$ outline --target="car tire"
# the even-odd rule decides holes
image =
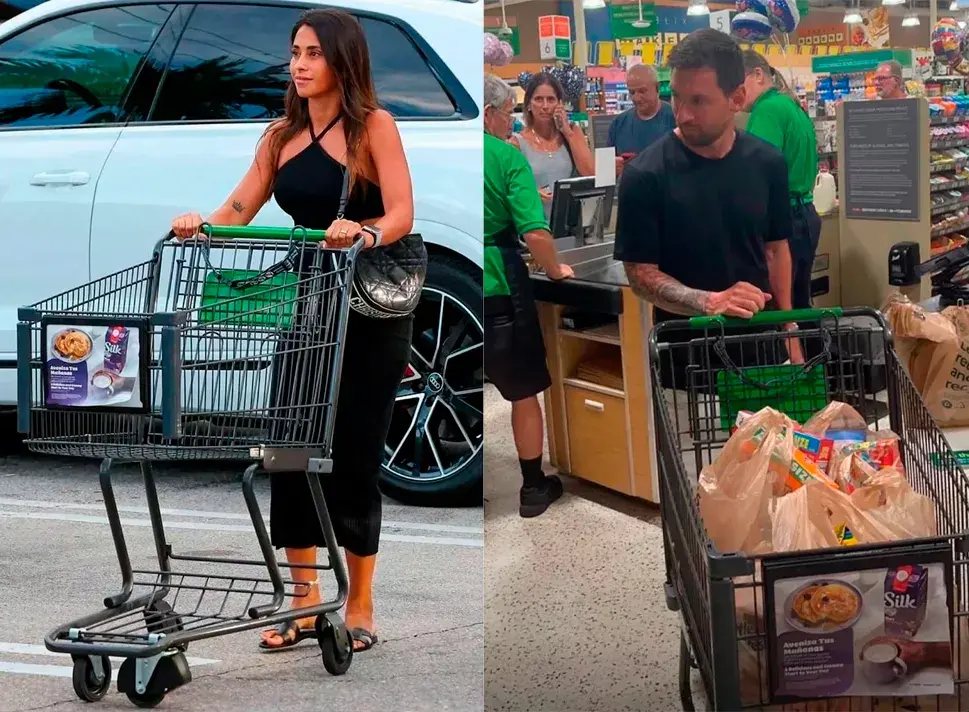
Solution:
[[[428,478],[407,476],[397,467],[387,466],[393,450],[401,442],[401,421],[391,427],[385,456],[381,466],[380,481],[382,493],[402,503],[419,506],[480,506],[483,501],[483,413],[474,432],[466,422],[465,431],[477,445],[476,451],[446,476]],[[459,318],[474,317],[469,322],[472,329],[480,330],[479,339],[483,339],[483,291],[480,272],[453,255],[430,254],[424,296],[415,313],[414,350],[428,351],[420,346],[427,343],[427,310],[449,298],[463,307],[464,314],[450,301],[450,310],[459,314]],[[474,384],[465,383],[469,390],[477,387],[483,395],[483,365],[479,360],[474,369]],[[471,370],[473,359],[478,358],[471,349],[463,371]],[[415,353],[414,360],[419,371],[424,367],[431,368],[426,361],[422,364]],[[466,397],[477,405],[478,401],[473,395]]]

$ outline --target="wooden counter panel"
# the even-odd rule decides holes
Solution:
[[[628,446],[631,450],[632,482],[632,494],[649,501],[657,501],[653,491],[650,427],[651,407],[648,356],[648,330],[651,323],[651,306],[641,300],[629,289],[623,289],[624,304],[621,325],[621,335],[628,429]]]
[[[570,384],[564,384],[570,446],[571,474],[626,494],[631,494],[629,471],[629,452],[627,447],[625,399]]]

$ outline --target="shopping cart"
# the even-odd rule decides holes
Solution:
[[[852,712],[912,709],[969,710],[969,655],[961,649],[969,640],[969,540],[969,485],[947,442],[894,353],[890,329],[880,313],[867,309],[827,309],[761,313],[749,321],[707,317],[658,324],[650,335],[650,355],[667,581],[666,596],[669,608],[682,614],[679,692],[684,710],[694,710],[690,670],[698,667],[710,709],[731,711],[777,705],[776,709],[806,709],[777,693],[777,667],[771,632],[773,571],[828,567],[825,572],[888,568],[887,562],[939,556],[952,577],[949,606],[954,662],[954,695],[933,695],[933,706],[911,706],[911,698],[852,698],[845,708]],[[697,474],[715,459],[730,436],[730,428],[740,410],[755,411],[770,405],[801,423],[832,400],[850,403],[877,429],[890,429],[900,436],[902,459],[912,488],[935,503],[938,537],[819,551],[755,556],[717,549],[707,533],[698,507]],[[777,325],[797,321],[807,363],[790,365],[784,344],[792,336]]]
[[[103,610],[58,627],[44,638],[47,649],[73,656],[73,688],[80,699],[92,702],[103,698],[111,683],[111,655],[124,659],[118,672],[118,689],[139,707],[155,707],[170,691],[192,680],[184,652],[191,642],[314,616],[324,667],[333,675],[345,674],[352,660],[352,642],[338,613],[346,601],[348,582],[319,479],[331,472],[330,452],[348,312],[349,288],[360,243],[346,250],[325,249],[321,230],[202,226],[201,237],[180,243],[168,237],[157,244],[151,259],[18,311],[18,425],[31,451],[101,459],[100,484],[122,576],[121,592],[105,597]],[[167,540],[151,462],[202,459],[249,461],[241,487],[263,559],[259,560],[175,553]],[[333,571],[337,584],[336,597],[319,605],[281,612],[285,599],[305,597],[308,587],[283,576],[254,492],[255,475],[268,471],[305,473],[327,545],[328,562],[312,568]],[[159,568],[132,568],[110,476],[115,461],[140,462]],[[252,566],[265,567],[263,576],[252,575]],[[210,570],[192,572],[201,564]]]

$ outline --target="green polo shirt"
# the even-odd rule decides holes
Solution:
[[[486,134],[484,138],[483,161],[484,240],[484,276],[483,280],[484,296],[504,296],[510,293],[502,257],[492,238],[510,226],[520,235],[538,229],[548,229],[543,207],[533,173],[522,152],[511,144]]]
[[[818,170],[817,141],[814,124],[805,111],[789,96],[772,87],[760,96],[754,103],[751,109],[746,131],[767,141],[781,150],[787,162],[789,178],[789,190],[793,199],[799,197],[805,202],[812,202],[815,183]]]

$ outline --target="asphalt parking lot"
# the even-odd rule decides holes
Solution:
[[[384,526],[375,585],[379,645],[355,657],[347,675],[334,678],[324,670],[317,644],[309,640],[292,650],[267,654],[258,651],[258,630],[192,643],[188,655],[194,681],[169,695],[157,709],[309,712],[326,709],[405,712],[409,710],[480,710],[483,706],[483,527],[482,509],[431,509],[403,506],[389,500],[384,504]],[[46,651],[42,638],[52,627],[102,609],[102,598],[120,589],[120,574],[97,483],[98,462],[37,457],[18,449],[0,458],[0,712],[79,709],[128,710],[135,708],[113,685],[105,699],[93,706],[79,701],[71,688],[71,659]],[[158,487],[169,539],[177,553],[242,558],[258,558],[258,548],[241,494],[241,466],[191,466],[159,468]],[[125,465],[116,476],[116,495],[124,522],[133,566],[151,567],[154,554],[142,482],[137,467]],[[268,513],[268,480],[256,486],[264,513]],[[321,582],[332,593],[334,586],[324,572]]]

